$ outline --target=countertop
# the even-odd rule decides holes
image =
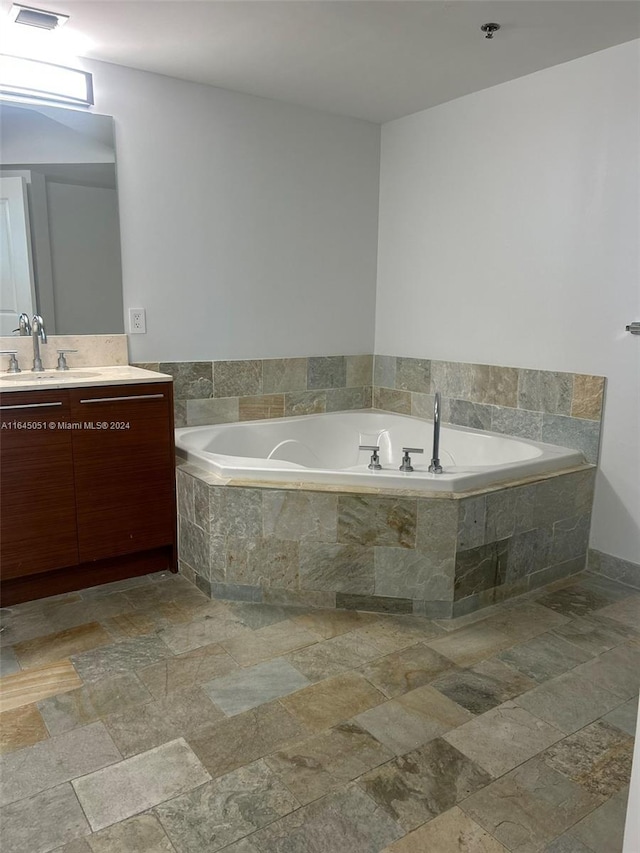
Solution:
[[[0,373],[0,392],[22,392],[32,390],[53,390],[71,388],[105,386],[120,384],[138,384],[172,382],[172,376],[131,366],[109,366],[103,367],[72,368],[67,371],[46,370],[40,374],[26,371],[16,374],[5,372]]]

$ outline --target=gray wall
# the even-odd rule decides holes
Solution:
[[[131,356],[134,361],[176,361],[367,353],[372,350],[374,324],[380,127],[369,123],[108,64],[87,62],[85,67],[94,74],[96,109],[115,117],[125,307],[145,307],[148,334],[130,337]]]
[[[93,334],[108,334],[122,327],[123,306],[120,285],[120,240],[118,220],[118,206],[116,190],[47,181],[47,195],[52,264],[54,275],[54,297],[57,334],[70,334],[88,330]]]
[[[599,473],[596,490],[591,547],[629,561],[640,560],[640,442],[640,340],[623,330],[640,313],[640,191],[640,41],[634,41],[529,75],[384,125],[382,143],[376,353],[607,376],[607,389]]]

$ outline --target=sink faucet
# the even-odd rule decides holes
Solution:
[[[45,344],[48,342],[43,319],[40,315],[35,314],[32,319],[31,325],[34,351],[34,359],[32,372],[41,372],[44,370],[40,353],[40,340]]]
[[[443,469],[440,463],[439,454],[440,426],[441,415],[440,410],[440,393],[436,391],[434,399],[434,416],[433,421],[434,425],[433,438],[433,449],[431,462],[428,469],[430,473],[438,474],[443,473]]]
[[[18,332],[20,336],[31,336],[31,326],[28,315],[24,312],[19,315],[19,324],[18,328],[14,329],[13,332]]]

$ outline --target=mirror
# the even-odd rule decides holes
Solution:
[[[11,334],[16,327],[18,314],[41,313],[49,334],[111,334],[124,332],[123,303],[113,117],[57,107],[2,101],[0,105],[0,335]]]

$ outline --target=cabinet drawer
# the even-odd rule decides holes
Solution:
[[[59,419],[68,421],[70,413],[69,391],[59,390],[52,391],[46,390],[40,391],[36,390],[26,392],[0,393],[0,423],[6,424],[1,433],[2,440],[13,431],[10,426],[6,426],[15,422],[55,422]]]
[[[166,418],[170,415],[171,387],[169,383],[151,383],[142,385],[109,386],[74,389],[70,392],[72,415],[74,419],[85,422],[112,422],[129,416],[137,422],[160,418]]]
[[[0,561],[3,580],[34,574],[78,563],[72,442],[69,426],[70,410],[68,391],[32,391],[0,394]]]

